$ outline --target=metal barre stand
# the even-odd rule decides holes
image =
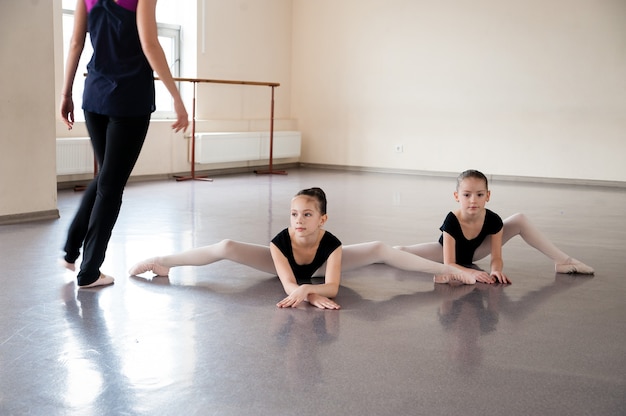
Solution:
[[[275,88],[279,86],[279,83],[243,81],[204,79],[190,78],[174,78],[175,81],[192,82],[193,86],[191,141],[191,171],[189,176],[174,176],[177,181],[197,180],[204,181],[214,181],[206,176],[197,176],[195,170],[195,162],[196,106],[197,83],[212,83],[242,85],[265,86],[271,87],[271,101],[270,124],[270,142],[269,165],[269,169],[265,170],[255,170],[254,172],[258,174],[276,174],[285,175],[288,173],[283,170],[273,170],[273,163],[274,115],[274,94]]]

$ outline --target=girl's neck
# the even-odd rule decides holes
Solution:
[[[293,244],[300,248],[309,248],[316,247],[319,243],[320,240],[323,233],[323,229],[318,229],[316,233],[313,233],[304,237],[299,237],[294,233],[291,235],[293,236],[292,241]]]
[[[473,213],[469,213],[461,209],[457,210],[455,213],[456,217],[461,221],[468,223],[483,222],[485,217],[486,210],[487,209],[483,208]]]

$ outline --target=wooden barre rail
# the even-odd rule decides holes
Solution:
[[[265,86],[276,87],[280,86],[281,83],[248,81],[228,80],[204,79],[175,77],[174,80],[177,81],[191,82],[206,83],[233,84],[238,85],[242,85]],[[160,78],[154,78],[158,80]]]
[[[202,83],[211,83],[236,85],[267,86],[271,87],[271,102],[270,125],[270,142],[269,169],[262,171],[254,171],[258,174],[280,174],[285,175],[287,171],[277,170],[273,170],[273,150],[274,116],[274,91],[276,87],[280,86],[280,83],[230,80],[204,79],[196,78],[174,77],[173,80],[181,82],[191,82],[193,86],[192,115],[191,138],[191,176],[176,176],[176,181],[195,180],[213,181],[205,176],[199,177],[195,175],[195,160],[196,104],[197,84]],[[160,80],[156,76],[155,80]]]

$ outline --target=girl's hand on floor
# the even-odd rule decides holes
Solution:
[[[502,272],[496,271],[492,271],[491,275],[497,282],[505,284],[510,284],[511,282],[506,275]]]
[[[306,285],[302,285],[293,291],[285,298],[276,304],[279,308],[296,307],[302,302],[307,300],[309,294]]]
[[[308,298],[309,303],[321,309],[339,309],[342,307],[335,302],[331,299],[317,294],[311,294]]]
[[[497,281],[495,277],[484,271],[480,270],[476,270],[472,272],[472,273],[477,282],[492,284],[496,282]]]

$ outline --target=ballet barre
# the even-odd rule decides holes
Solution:
[[[195,164],[196,118],[196,103],[197,87],[199,83],[207,83],[224,84],[258,86],[267,86],[271,87],[270,133],[269,166],[267,170],[254,171],[258,174],[276,174],[285,175],[288,173],[283,170],[274,170],[273,166],[274,128],[274,102],[275,88],[281,85],[279,83],[269,82],[242,81],[234,80],[224,80],[178,77],[173,77],[174,80],[180,82],[189,82],[193,84],[192,108],[191,131],[191,171],[189,176],[175,176],[177,181],[195,180],[212,181],[205,176],[197,176],[195,170]],[[155,79],[159,79],[157,76]]]

